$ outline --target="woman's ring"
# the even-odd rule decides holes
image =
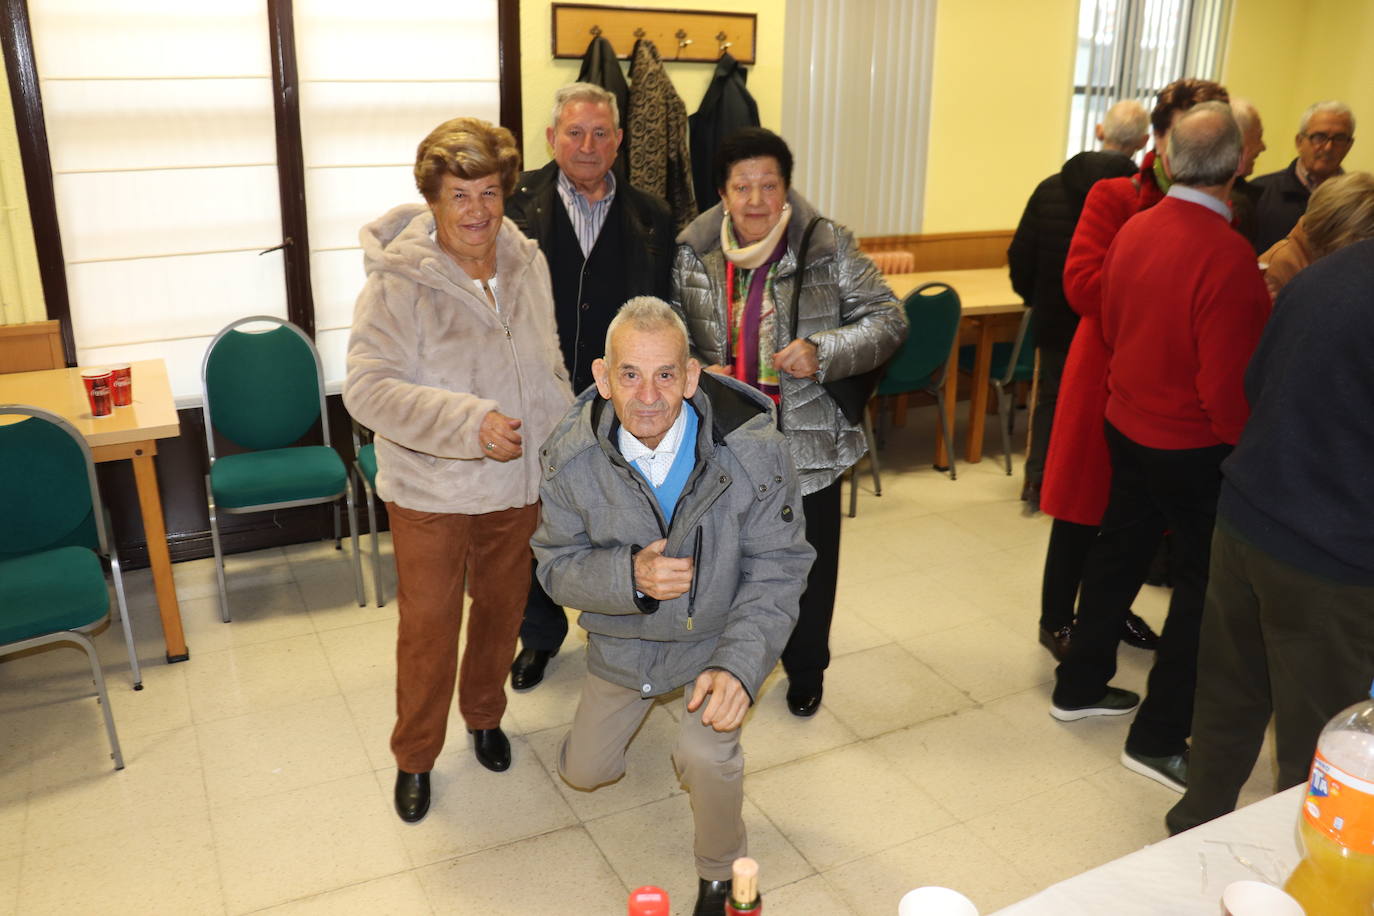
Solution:
[[[494,442],[489,441],[484,445],[488,451],[493,450],[495,446]]]

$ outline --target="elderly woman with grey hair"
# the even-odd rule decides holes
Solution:
[[[538,522],[539,444],[550,434],[572,398],[557,339],[548,271],[540,249],[504,217],[504,201],[514,188],[521,161],[510,131],[477,119],[460,117],[437,126],[419,145],[414,173],[424,204],[401,204],[361,230],[367,281],[357,303],[349,345],[344,400],[351,415],[376,432],[377,490],[387,505],[398,575],[397,720],[390,742],[399,767],[394,797],[397,813],[408,823],[422,819],[430,805],[429,774],[445,741],[447,719],[457,676],[460,708],[481,765],[498,772],[510,765],[510,745],[500,726],[506,703],[503,682],[514,652],[525,599],[524,587],[532,559],[529,540]],[[460,672],[456,670],[465,590],[472,598]]]
[[[879,271],[860,250],[851,231],[822,216],[791,187],[793,156],[783,139],[763,128],[746,128],[726,138],[716,153],[713,171],[722,203],[702,214],[680,233],[673,275],[673,297],[689,328],[692,351],[709,370],[729,375],[768,394],[778,406],[779,423],[801,479],[807,539],[818,553],[801,600],[799,620],[781,659],[789,679],[787,703],[794,716],[812,716],[821,702],[824,672],[829,662],[828,639],[836,591],[840,530],[840,477],[867,451],[862,427],[849,421],[823,385],[880,368],[898,349],[907,335],[906,316]]]

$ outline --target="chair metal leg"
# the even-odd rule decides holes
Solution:
[[[850,518],[856,517],[857,507],[858,484],[857,482],[858,478],[857,465],[850,467],[848,474],[850,482],[850,496],[848,514]]]
[[[940,385],[935,390],[935,394],[942,427],[942,433],[944,437],[949,464],[949,472],[951,481],[956,479],[955,456],[951,424],[947,415],[945,405],[944,386]]]
[[[230,623],[230,616],[225,579],[224,561],[217,523],[217,511],[212,492],[208,475],[205,482],[206,488],[209,519],[211,528],[212,544],[215,559],[222,621]]]
[[[998,416],[1003,448],[1004,459],[1007,477],[1012,475],[1011,438],[1011,427],[1014,422],[1014,389],[1000,384],[996,384]]]
[[[358,605],[362,608],[367,603],[364,594],[358,533],[358,522],[356,508],[353,497],[353,490],[351,485],[347,485],[344,492],[350,527],[350,534],[355,584],[355,594]],[[336,500],[335,505],[336,518],[338,511],[338,504]]]
[[[124,763],[103,675],[93,643],[85,635],[75,632],[69,632],[71,639],[79,644],[88,657],[98,694],[98,701],[102,707],[108,737],[110,742],[116,771],[124,768]]]
[[[378,608],[385,605],[381,573],[379,534],[377,525],[374,494],[364,478],[362,482],[365,496],[368,514],[374,582],[374,591]]]
[[[336,543],[336,550],[342,550],[340,505],[337,499],[333,504],[333,509],[334,531]]]
[[[875,489],[875,495],[880,497],[882,493],[880,466],[877,451],[876,438],[871,418],[871,412],[866,410],[863,419],[863,427],[868,447],[868,454],[870,462],[870,470],[873,478]]]
[[[110,559],[115,589],[118,610],[121,620],[130,661],[132,677],[134,684],[133,689],[137,691],[143,689],[140,668],[130,621],[122,578],[121,566],[116,552],[112,550]]]

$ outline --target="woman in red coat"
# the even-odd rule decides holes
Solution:
[[[1098,181],[1088,193],[1066,259],[1063,282],[1067,302],[1081,316],[1064,369],[1040,497],[1040,508],[1054,518],[1042,586],[1041,641],[1060,660],[1067,651],[1083,567],[1107,505],[1111,479],[1111,466],[1104,431],[1109,352],[1103,340],[1099,320],[1101,305],[1101,270],[1106,254],[1119,229],[1135,214],[1161,201],[1171,183],[1155,151],[1165,149],[1169,129],[1177,116],[1202,101],[1229,101],[1226,90],[1216,82],[1182,78],[1163,88],[1151,115],[1155,149],[1146,155],[1138,175]],[[1129,614],[1124,637],[1136,644],[1152,645],[1156,638],[1144,621]]]

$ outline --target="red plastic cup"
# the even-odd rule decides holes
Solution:
[[[127,362],[110,367],[110,371],[112,376],[111,383],[113,403],[115,407],[126,407],[132,405],[132,391],[131,368]]]
[[[632,892],[628,902],[628,916],[669,916],[670,907],[668,894],[662,889],[655,886],[643,886]]]
[[[81,375],[84,385],[93,417],[104,417],[113,414],[113,402],[112,373],[110,369],[89,369],[83,371]]]

